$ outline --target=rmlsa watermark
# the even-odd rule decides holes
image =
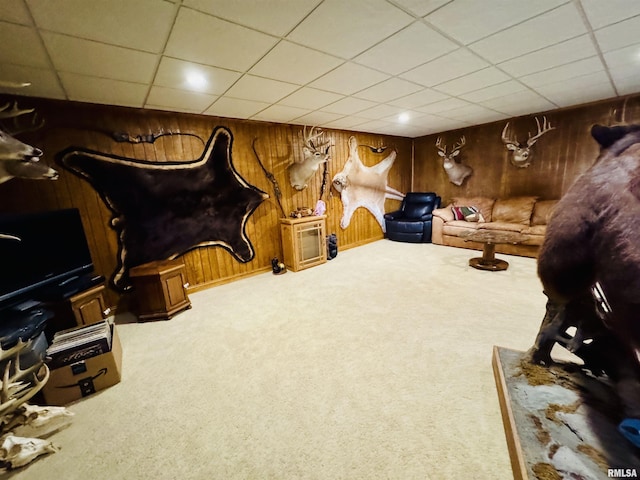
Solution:
[[[638,478],[638,474],[636,468],[614,468],[612,469],[608,469],[607,473],[609,478]]]

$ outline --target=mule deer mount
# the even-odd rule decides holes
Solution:
[[[538,133],[532,137],[530,132],[526,145],[521,143],[515,138],[509,138],[508,132],[509,122],[505,125],[502,134],[502,140],[508,150],[512,152],[510,160],[513,165],[520,168],[526,168],[531,164],[532,158],[532,153],[531,149],[540,137],[551,130],[555,129],[547,120],[544,116],[542,126],[537,116],[535,117]]]
[[[15,177],[29,179],[50,179],[54,180],[58,178],[58,172],[39,161],[43,153],[40,149],[33,147],[18,140],[14,136],[24,132],[33,131],[41,128],[44,122],[38,119],[36,113],[31,117],[31,121],[25,124],[21,124],[20,119],[27,115],[33,113],[34,109],[19,109],[15,101],[12,106],[8,103],[0,107],[0,121],[13,120],[10,124],[3,124],[0,128],[0,184]]]
[[[331,146],[331,140],[325,140],[323,131],[319,128],[312,126],[308,133],[306,125],[303,130],[303,136],[304,144],[302,161],[296,161],[288,167],[291,186],[299,191],[304,190],[308,185],[309,180],[317,172],[320,165],[327,162],[330,158],[329,149]]]
[[[442,145],[442,138],[438,137],[435,144],[438,150],[438,155],[443,158],[443,167],[451,183],[455,184],[457,186],[461,186],[465,179],[469,177],[473,173],[473,169],[467,165],[463,164],[455,158],[459,155],[462,148],[466,143],[465,137],[461,136],[460,140],[452,147],[451,153],[447,154],[447,147]]]

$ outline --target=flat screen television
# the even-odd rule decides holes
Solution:
[[[46,286],[57,285],[92,272],[94,267],[78,209],[59,210],[25,214],[0,214],[0,306],[19,301],[35,291]]]

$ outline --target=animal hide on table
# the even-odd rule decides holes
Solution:
[[[175,258],[197,247],[208,246],[220,246],[226,249],[239,261],[245,263],[254,258],[254,251],[245,231],[247,219],[268,195],[244,180],[233,167],[231,152],[233,139],[230,130],[219,126],[212,133],[200,158],[188,162],[175,161],[159,163],[129,158],[73,147],[58,153],[56,159],[59,164],[89,182],[98,192],[113,214],[111,225],[117,232],[119,244],[118,266],[111,279],[113,286],[121,292],[130,288],[129,269],[151,261]]]

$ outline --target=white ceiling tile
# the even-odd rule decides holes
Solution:
[[[458,48],[456,44],[420,22],[416,22],[353,59],[356,62],[395,75],[406,71]]]
[[[564,107],[581,104],[613,97],[615,96],[615,92],[605,72],[597,72],[589,75],[574,78],[569,80],[541,86],[536,88],[536,90],[560,107]]]
[[[434,88],[447,94],[454,96],[458,95],[489,86],[509,80],[509,76],[494,67],[489,67],[438,85]]]
[[[416,127],[433,126],[439,122],[446,119],[443,117],[435,115],[425,114],[418,112],[414,112],[414,114],[410,120],[411,124]],[[445,120],[450,121],[450,118]]]
[[[426,132],[433,133],[438,133],[459,128],[463,128],[472,124],[471,122],[467,122],[463,120],[457,119],[450,119],[442,117],[436,116],[434,122],[428,121],[424,121],[420,126],[424,128]]]
[[[33,67],[48,68],[49,64],[47,54],[40,41],[35,29],[27,26],[13,24],[4,22],[0,22],[0,63],[6,63]]]
[[[260,102],[274,103],[298,89],[299,86],[287,83],[268,79],[249,75],[245,75],[226,92],[225,96]]]
[[[498,97],[482,102],[482,105],[497,111],[513,116],[519,116],[527,113],[544,111],[556,108],[555,105],[536,93],[530,90],[523,90]]]
[[[19,93],[20,95],[59,99],[65,99],[66,95],[56,75],[53,70],[14,65],[3,65],[0,78],[5,81],[20,83],[29,82],[32,84],[18,90],[12,88],[8,88],[1,90],[5,93],[9,93],[14,94]]]
[[[471,52],[464,48],[462,48],[453,52],[441,57],[400,75],[403,78],[428,87],[442,83],[465,75],[489,66],[487,62],[481,59]]]
[[[43,29],[107,43],[157,53],[161,52],[173,23],[176,6],[170,3],[153,0],[113,0],[97,2],[81,0],[26,0],[37,25]]]
[[[520,78],[520,81],[529,86],[535,88],[539,86],[571,79],[577,77],[591,73],[604,71],[604,67],[599,57],[592,57],[575,62],[550,69]]]
[[[205,114],[223,117],[246,119],[251,117],[269,106],[269,103],[238,99],[225,97],[221,97],[208,109],[204,112]]]
[[[579,13],[572,2],[503,31],[502,31],[470,45],[470,48],[481,56],[495,63],[499,63],[566,40],[586,33],[586,28]]]
[[[351,116],[347,116],[325,123],[325,126],[329,128],[342,129],[350,129],[355,127],[360,124],[368,122],[369,120],[361,117]]]
[[[635,69],[636,75],[640,76],[640,43],[633,45],[616,50],[611,51],[603,54],[607,65],[609,68],[619,67],[627,65]]]
[[[633,16],[640,15],[640,3],[636,0],[609,0],[605,1],[599,0],[580,0],[592,28],[597,29],[620,21]]]
[[[358,125],[358,130],[361,131],[375,133],[382,133],[387,131],[392,125],[391,123],[386,121],[380,120],[371,120],[371,121]]]
[[[405,124],[395,123],[391,123],[379,132],[385,135],[402,136],[411,138],[420,135],[421,129],[415,128],[409,125]]]
[[[289,123],[297,118],[309,113],[311,110],[281,105],[272,105],[252,117],[252,119],[273,122]]]
[[[0,9],[0,20],[27,25],[33,25],[30,15],[22,0],[3,0],[2,5],[2,9]]]
[[[345,115],[351,115],[361,111],[373,107],[377,103],[366,100],[352,97],[346,97],[322,108],[322,111]]]
[[[223,94],[234,82],[240,78],[241,74],[237,72],[188,62],[167,57],[163,57],[158,68],[154,81],[154,85],[172,88],[182,90],[188,90],[217,95]],[[194,86],[187,81],[188,75],[194,74],[201,76],[205,79],[206,84],[202,86]]]
[[[451,0],[396,0],[395,3],[399,5],[403,8],[409,11],[413,14],[422,17],[432,12],[443,5],[449,2]]]
[[[436,102],[448,98],[448,95],[431,89],[427,88],[412,94],[387,102],[391,105],[406,108],[413,108]]]
[[[250,118],[296,124],[301,122],[408,136],[440,132],[508,116],[526,115],[601,99],[640,93],[636,55],[640,53],[640,2],[634,0],[348,0],[104,0],[3,0],[0,12],[0,91],[12,94],[65,99],[177,111],[201,112],[226,118]],[[184,75],[193,68],[209,80],[205,86],[187,86]],[[10,82],[32,81],[32,86],[15,91]],[[399,112],[408,112],[411,118],[405,125],[398,122]]]
[[[200,0],[184,0],[184,5],[239,24],[244,25],[277,36],[282,36],[286,34],[293,28],[310,12],[319,4],[321,0],[280,0],[258,1]]]
[[[484,102],[491,99],[502,97],[509,94],[520,92],[527,89],[527,87],[518,81],[510,80],[505,82],[494,85],[467,93],[459,95],[460,98],[473,103]]]
[[[469,105],[469,102],[456,98],[450,97],[449,98],[436,102],[419,107],[416,108],[416,110],[423,113],[436,114],[441,112],[445,112],[449,110],[460,108],[464,107]]]
[[[446,112],[441,113],[442,116],[456,120],[461,120],[474,123],[474,124],[485,123],[505,118],[504,114],[492,110],[479,105],[469,105],[455,109],[449,110]]]
[[[54,65],[58,70],[86,75],[140,83],[149,83],[153,77],[158,58],[156,54],[149,53],[77,38],[50,32],[42,32],[42,37]]]
[[[361,90],[379,82],[386,80],[389,76],[380,72],[349,62],[344,64],[309,84],[310,86],[341,94],[348,95]]]
[[[619,95],[626,95],[639,92],[640,90],[640,75],[638,75],[638,67],[635,65],[627,64],[615,67],[611,69],[611,74]]]
[[[537,72],[585,58],[597,55],[597,51],[589,35],[583,35],[577,37],[507,61],[499,64],[499,68],[512,75],[518,77]]]
[[[342,64],[344,61],[335,57],[304,47],[296,45],[286,41],[281,41],[251,69],[248,73],[284,81],[294,81],[299,84],[304,85]]]
[[[358,112],[357,116],[372,119],[379,119],[386,118],[391,116],[398,115],[404,112],[403,108],[387,105],[382,104],[371,108]]]
[[[640,36],[638,32],[640,31],[640,16],[638,16],[616,24],[606,27],[595,32],[596,39],[602,51],[606,52],[622,48],[639,42]]]
[[[187,91],[155,86],[151,88],[145,105],[151,105],[192,112],[200,113],[206,110],[217,98],[217,96],[198,92]]]
[[[313,110],[318,109],[344,98],[343,96],[335,93],[329,92],[308,87],[303,87],[278,102],[279,104],[289,106],[301,108],[308,108]]]
[[[522,22],[546,11],[556,7],[567,1],[565,0],[540,0],[524,2],[509,0],[457,0],[446,5],[425,17],[426,20],[465,45]]]
[[[142,84],[92,77],[66,72],[60,72],[60,77],[64,88],[67,93],[70,100],[84,102],[103,104],[108,104],[141,108],[143,106],[148,87]]]
[[[176,58],[244,72],[273,47],[278,40],[275,38],[187,8],[181,8],[164,53]]]
[[[316,112],[311,112],[296,119],[295,123],[299,124],[310,125],[324,125],[332,121],[339,119],[341,115],[332,113],[319,111],[314,111]]]
[[[349,59],[401,29],[412,22],[413,18],[384,0],[326,0],[286,37],[298,43],[341,57]]]
[[[368,100],[384,103],[408,94],[414,93],[424,88],[411,82],[396,78],[392,78],[385,81],[356,93],[355,92],[354,96]]]

